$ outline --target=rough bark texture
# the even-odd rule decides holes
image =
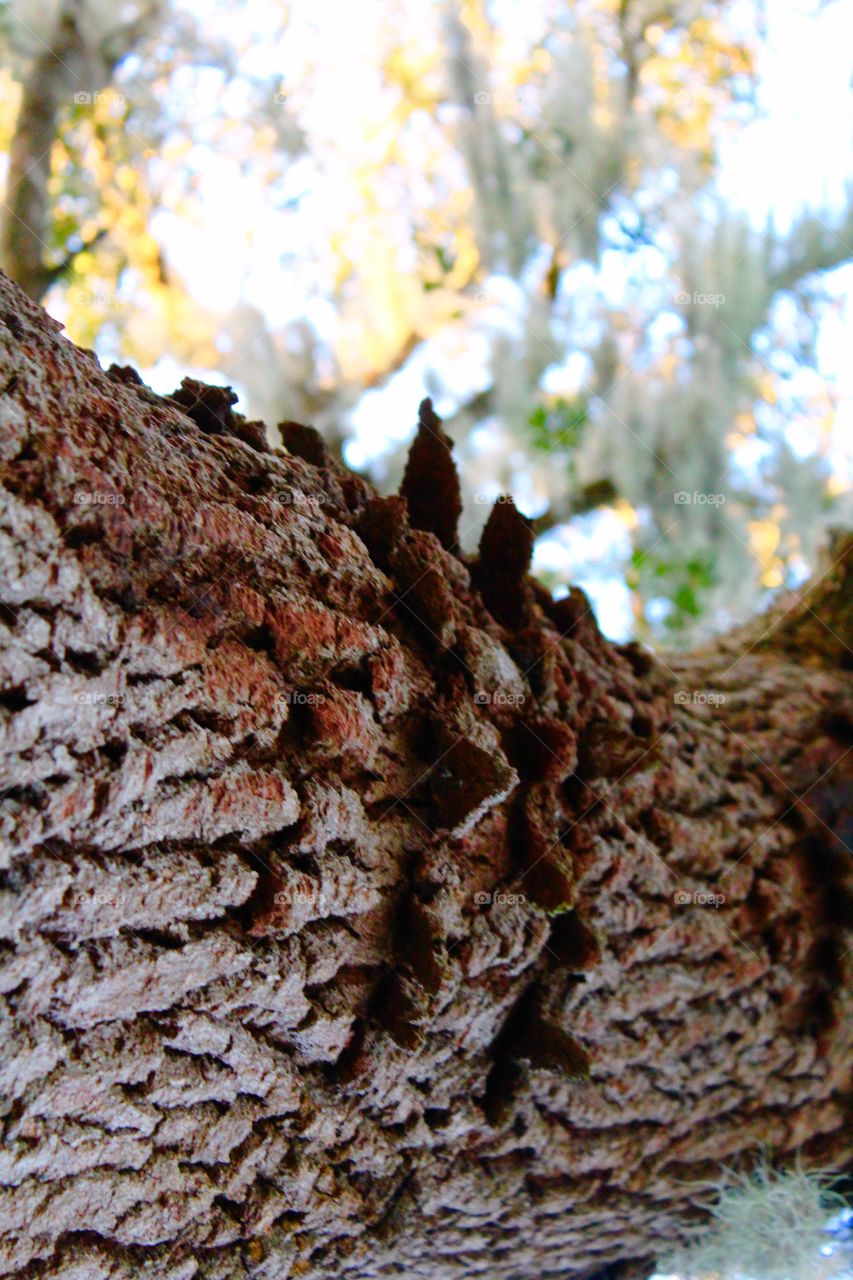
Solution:
[[[693,1221],[692,1186],[719,1164],[752,1160],[759,1148],[842,1167],[849,1156],[849,928],[853,705],[849,542],[802,603],[791,599],[751,631],[674,667],[601,638],[581,592],[556,603],[525,574],[531,531],[507,501],[496,506],[477,562],[454,552],[457,502],[443,437],[428,405],[404,485],[413,502],[381,498],[331,463],[311,429],[282,424],[289,453],[267,451],[257,426],[234,415],[228,395],[187,382],[172,402],[149,393],[130,370],[104,371],[5,279],[0,287],[0,438],[2,442],[2,1001],[5,1041],[1,1219],[3,1274],[85,1280],[119,1277],[415,1277],[443,1280],[586,1275],[613,1261],[635,1274]]]

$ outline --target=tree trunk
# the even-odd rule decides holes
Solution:
[[[2,985],[6,1042],[1,1218],[3,1274],[88,1280],[104,1277],[487,1277],[491,1280],[592,1274],[610,1262],[637,1276],[696,1220],[695,1190],[722,1162],[745,1166],[760,1152],[842,1168],[849,1157],[849,938],[853,704],[850,540],[840,540],[822,580],[715,649],[675,662],[603,640],[580,591],[557,603],[526,575],[531,531],[509,502],[496,504],[476,560],[456,550],[458,497],[446,439],[426,403],[400,498],[381,498],[329,460],[311,429],[282,424],[289,453],[268,451],[260,427],[233,414],[229,394],[188,381],[171,401],[153,395],[129,369],[102,370],[4,278],[0,314],[4,585],[2,589]]]
[[[75,236],[76,245],[51,262],[53,200],[49,189],[55,146],[61,136],[60,119],[72,104],[90,104],[109,84],[119,63],[158,18],[158,0],[151,0],[134,16],[115,26],[112,32],[97,30],[98,24],[77,0],[61,0],[53,5],[53,26],[44,30],[45,39],[24,24],[28,36],[36,41],[39,50],[23,82],[21,101],[10,149],[9,166],[0,220],[0,254],[6,272],[33,300],[40,301],[52,285],[68,273],[81,253],[90,251],[106,236],[106,228],[97,229],[86,242]]]
[[[24,82],[21,105],[11,146],[9,169],[0,227],[3,262],[8,273],[30,297],[36,300],[42,297],[57,274],[46,257],[50,235],[51,200],[48,189],[54,145],[57,139],[60,113],[76,93],[91,98],[96,59],[88,56],[74,5],[58,6],[56,25],[49,46],[42,42],[42,48]],[[93,89],[100,89],[102,79],[98,77]]]

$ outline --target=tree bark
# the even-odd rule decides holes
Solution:
[[[2,501],[2,984],[5,1042],[1,1228],[3,1274],[84,1280],[119,1277],[422,1277],[439,1280],[588,1275],[612,1263],[636,1276],[696,1221],[696,1188],[723,1163],[747,1166],[760,1152],[842,1168],[848,1160],[851,794],[853,790],[852,543],[841,538],[821,579],[745,631],[678,663],[604,640],[580,591],[557,603],[526,574],[532,532],[508,501],[495,506],[477,559],[458,553],[447,439],[426,405],[401,498],[381,498],[329,459],[311,429],[281,424],[289,453],[268,450],[261,429],[233,412],[229,393],[187,381],[172,400],[155,396],[126,368],[106,372],[5,278],[0,283]]]

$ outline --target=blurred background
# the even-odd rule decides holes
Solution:
[[[607,635],[665,646],[695,645],[808,577],[829,525],[853,524],[853,9],[847,0],[320,0],[10,0],[0,6],[0,177],[5,193],[0,226],[2,266],[105,363],[132,363],[159,392],[170,393],[186,374],[233,385],[248,416],[313,422],[348,463],[389,492],[398,485],[420,398],[429,393],[454,439],[465,491],[464,544],[474,547],[495,496],[508,491],[537,523],[536,571],[558,595],[573,581],[586,589]]]

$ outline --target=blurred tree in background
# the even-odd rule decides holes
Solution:
[[[826,273],[853,258],[853,211],[805,215],[784,233],[760,232],[720,196],[720,147],[755,117],[762,7],[725,0],[580,0],[514,9],[473,0],[341,7],[338,39],[314,4],[254,0],[238,9],[215,1],[12,0],[3,7],[0,148],[9,154],[2,236],[5,269],[65,322],[71,338],[174,384],[178,369],[236,385],[252,415],[310,421],[384,488],[397,484],[415,415],[384,430],[380,391],[416,382],[435,398],[456,443],[467,495],[465,542],[474,543],[494,496],[508,489],[539,523],[538,572],[557,590],[571,577],[628,584],[636,635],[659,642],[689,643],[742,619],[772,590],[804,580],[827,523],[851,522],[850,492],[831,460],[836,441],[834,387],[817,372],[816,338],[830,299]]]

